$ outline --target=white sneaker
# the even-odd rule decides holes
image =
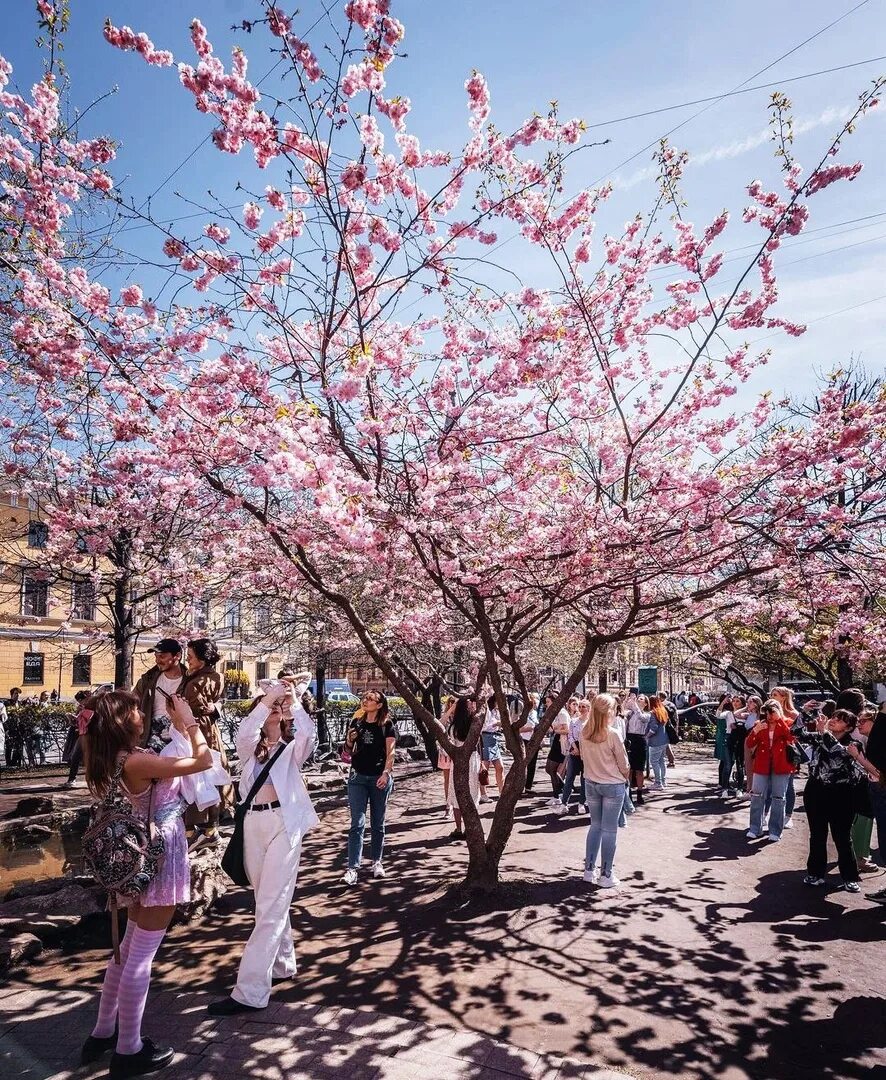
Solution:
[[[566,813],[568,808],[557,799],[557,804],[553,807],[553,811],[556,815],[561,816]]]
[[[584,871],[583,879],[585,882],[596,885],[599,880],[599,872],[596,868]]]
[[[602,874],[599,879],[598,883],[601,888],[616,888],[620,886],[620,881],[613,871],[608,874]]]
[[[375,879],[380,879],[385,877],[386,873],[381,862],[377,861],[372,864],[372,877]]]
[[[547,801],[547,805],[551,808],[554,808],[561,804],[559,797],[552,797]]]
[[[588,814],[589,810],[587,805],[581,802],[578,807],[578,814]]]
[[[767,838],[770,842],[780,842],[781,836],[770,833]]]
[[[783,828],[786,829],[792,829],[794,826],[792,819],[792,817],[786,817],[784,821]]]
[[[664,786],[658,782],[651,786],[653,791],[659,791],[664,790]]]
[[[355,885],[358,879],[358,871],[355,869],[348,869],[344,875],[343,880],[348,885]]]
[[[759,838],[764,834],[753,831],[749,829],[746,833],[746,837],[753,839]]]

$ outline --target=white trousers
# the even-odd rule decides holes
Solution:
[[[245,947],[232,997],[240,1003],[261,1008],[268,1004],[273,978],[291,977],[297,972],[290,919],[290,908],[297,877],[302,841],[300,834],[292,841],[286,833],[280,808],[247,813],[244,824],[244,862],[255,896],[255,926]]]

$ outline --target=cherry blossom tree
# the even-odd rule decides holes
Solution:
[[[862,169],[837,160],[844,139],[878,99],[875,84],[810,168],[793,161],[787,101],[772,104],[781,179],[748,185],[743,228],[756,237],[754,251],[736,273],[723,267],[728,212],[699,228],[688,221],[679,188],[686,156],[663,143],[656,199],[617,233],[593,238],[609,186],[565,194],[567,165],[582,143],[584,125],[549,108],[506,133],[492,123],[490,91],[479,72],[466,78],[468,138],[458,152],[424,147],[407,126],[412,103],[396,90],[397,61],[405,31],[388,0],[351,0],[322,24],[326,42],[310,39],[301,16],[262,2],[248,27],[251,50],[262,38],[287,71],[275,94],[254,85],[241,48],[225,63],[197,19],[190,26],[195,58],[177,64],[183,91],[211,121],[218,151],[243,157],[246,200],[239,215],[208,201],[203,226],[191,235],[151,220],[168,263],[168,302],[133,282],[116,291],[62,262],[61,222],[87,190],[114,193],[108,140],[55,145],[50,138],[57,101],[51,82],[39,83],[30,102],[2,91],[8,119],[2,151],[25,178],[7,191],[7,211],[43,253],[40,263],[14,272],[9,381],[34,400],[61,461],[74,462],[82,448],[69,417],[86,408],[116,442],[110,490],[126,491],[125,465],[150,474],[153,488],[183,490],[207,499],[211,557],[257,583],[284,580],[291,595],[316,597],[349,623],[357,640],[453,757],[455,789],[465,814],[471,887],[494,889],[530,756],[600,650],[618,641],[680,632],[762,595],[777,595],[783,576],[839,561],[846,533],[874,535],[881,507],[865,502],[851,518],[832,504],[842,468],[866,455],[883,468],[882,400],[770,428],[773,405],[765,395],[743,414],[729,409],[730,398],[769,355],[751,344],[755,335],[804,330],[776,310],[775,258],[783,242],[804,230],[813,198]],[[468,761],[479,725],[458,749],[415,693],[403,646],[462,635],[467,626],[480,657],[474,684],[494,694],[512,764],[486,836],[468,790]],[[577,627],[577,656],[555,704],[526,745],[517,733],[528,708],[527,660],[536,641],[564,622]],[[106,40],[163,70],[175,59],[139,32],[107,24]],[[540,270],[534,283],[521,282],[494,255],[505,231],[517,236]],[[45,437],[12,418],[6,469],[44,449]],[[504,695],[519,690],[524,713],[512,724]]]

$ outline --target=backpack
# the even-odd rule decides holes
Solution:
[[[82,854],[85,862],[98,883],[109,893],[109,902],[114,918],[114,942],[116,955],[118,934],[116,923],[117,895],[138,899],[156,875],[165,851],[165,844],[153,821],[153,797],[155,781],[151,783],[147,822],[136,813],[130,801],[120,789],[120,779],[126,758],[122,755],[112,775],[107,794],[92,807],[88,826],[82,837]]]
[[[665,727],[668,743],[671,745],[678,743],[680,739],[677,729],[672,719],[669,717]]]

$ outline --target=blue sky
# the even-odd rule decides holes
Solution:
[[[631,0],[618,4],[573,0],[451,0],[447,3],[395,2],[392,11],[406,24],[405,59],[391,69],[389,89],[412,98],[411,128],[427,145],[457,149],[467,134],[463,83],[474,67],[485,73],[492,92],[493,121],[506,130],[556,97],[563,118],[578,114],[591,125],[732,89],[854,6],[857,0],[794,0],[751,9],[745,5],[695,0],[678,5]],[[886,115],[873,115],[847,143],[843,159],[864,159],[867,168],[852,185],[836,185],[813,201],[812,231],[780,252],[782,313],[811,326],[801,340],[773,337],[774,360],[753,386],[801,392],[811,385],[811,373],[857,354],[873,371],[884,369],[883,330],[886,307],[886,289]],[[158,48],[170,48],[179,60],[193,60],[187,25],[195,14],[206,24],[217,51],[224,56],[233,40],[230,24],[254,16],[257,6],[246,0],[155,0],[150,5],[122,0],[71,0],[72,20],[65,53],[77,103],[85,105],[117,84],[119,91],[90,112],[83,134],[108,133],[123,141],[116,168],[127,195],[141,203],[211,131],[211,119],[197,113],[173,71],[149,68],[138,57],[109,48],[100,34],[105,16],[147,32]],[[589,135],[612,142],[583,152],[567,178],[567,192],[609,176],[617,186],[600,225],[614,230],[652,199],[648,152],[624,166],[623,161],[683,120],[689,120],[672,138],[698,158],[685,175],[690,221],[703,222],[724,207],[740,208],[746,181],[777,176],[764,134],[770,89],[722,100],[692,120],[699,106],[593,129]],[[872,0],[753,81],[769,83],[886,54],[886,0]],[[839,123],[839,115],[886,65],[882,62],[783,85],[793,101],[800,133],[795,146],[798,159],[808,164]],[[229,203],[238,177],[256,178],[250,154],[232,159],[206,144],[151,201],[158,219],[190,212],[181,196],[204,201],[207,187]],[[15,83],[27,88],[39,74],[31,0],[5,0],[0,50],[15,66]],[[273,63],[263,34],[235,36],[250,56],[252,77],[261,77]],[[527,282],[542,273],[528,250],[512,243],[500,250]],[[145,229],[128,233],[133,252],[154,252],[160,245]],[[757,230],[733,226],[724,245],[732,250],[757,239]],[[303,0],[296,30],[310,25],[323,11],[317,0]]]

